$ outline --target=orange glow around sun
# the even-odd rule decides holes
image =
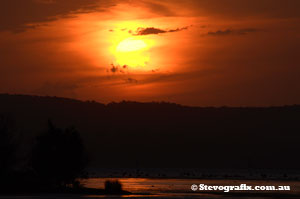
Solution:
[[[183,36],[188,30],[178,31],[162,34],[154,34],[138,35],[137,32],[140,28],[147,28],[152,27],[163,30],[175,30],[193,23],[192,19],[183,17],[172,20],[159,17],[151,13],[146,9],[138,9],[127,4],[121,4],[113,8],[114,18],[104,21],[98,19],[102,17],[110,17],[112,13],[90,14],[84,14],[75,19],[69,21],[71,26],[77,27],[76,32],[72,32],[75,36],[75,41],[68,44],[70,51],[76,49],[91,62],[94,67],[103,70],[99,74],[103,71],[117,75],[126,75],[131,74],[138,75],[162,73],[169,73],[177,70],[178,67],[181,71],[181,60],[182,56],[185,52],[185,48],[190,36]],[[112,66],[116,67],[118,70],[112,72]],[[90,21],[90,23],[81,23],[81,21]],[[151,18],[152,15],[156,18]]]
[[[151,37],[147,36],[138,36],[132,35],[131,31],[136,31],[139,27],[143,27],[146,25],[138,21],[122,21],[114,24],[111,28],[113,31],[108,32],[109,37],[108,39],[109,45],[109,50],[112,64],[116,66],[122,66],[126,65],[132,71],[150,71],[153,69],[150,64],[154,61],[151,59],[151,52],[150,52],[155,45],[156,44],[155,40]]]
[[[127,38],[117,44],[116,48],[115,48],[113,53],[114,53],[116,64],[121,65],[127,65],[134,68],[141,67],[145,67],[149,61],[150,58],[148,52],[147,54],[147,49],[149,49],[149,47],[145,41],[140,39],[131,38]]]

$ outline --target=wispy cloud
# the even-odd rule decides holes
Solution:
[[[134,0],[136,1],[131,1],[138,5],[139,5],[144,8],[146,8],[153,13],[155,13],[164,16],[175,16],[176,14],[177,13],[173,10],[172,10],[168,1],[164,1],[150,0]]]
[[[42,24],[53,21],[59,18],[68,17],[70,14],[83,13],[95,11],[100,11],[104,8],[107,8],[113,5],[111,0],[72,0],[2,0],[0,3],[0,31],[8,31],[19,32],[26,31],[27,29],[36,27],[36,24]]]
[[[276,18],[299,18],[300,14],[299,10],[300,4],[300,0],[220,0],[171,0],[165,0],[171,4],[176,6],[179,11],[183,8],[187,9],[193,14],[197,16],[205,16],[216,17],[225,19],[230,18],[240,19],[246,17],[246,18],[251,17]]]
[[[126,79],[126,82],[129,83],[138,83],[138,80],[137,80],[133,78],[130,77]]]
[[[225,29],[227,30],[222,30],[212,31],[208,32],[207,35],[216,36],[220,36],[229,35],[233,33],[233,31],[229,29]]]
[[[261,31],[258,29],[251,28],[247,28],[245,29],[229,29],[213,31],[208,32],[207,35],[212,36],[219,36],[234,35],[232,34],[239,35],[247,35],[245,34]]]
[[[173,29],[166,30],[153,27],[141,28],[141,27],[136,30],[135,32],[131,31],[128,32],[135,36],[146,35],[157,34],[161,34],[168,33],[177,32],[181,31],[186,30],[188,29],[188,25],[187,27],[185,27]]]

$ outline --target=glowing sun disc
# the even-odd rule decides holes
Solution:
[[[147,46],[147,44],[142,40],[138,40],[130,38],[126,39],[120,42],[117,46],[116,51],[119,52],[129,52],[141,50],[146,48]]]

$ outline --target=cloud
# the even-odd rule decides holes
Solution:
[[[147,8],[150,12],[164,16],[173,16],[177,15],[175,13],[170,6],[170,3],[167,1],[149,0],[131,0],[131,3],[133,3],[144,8]]]
[[[277,18],[291,18],[300,17],[299,6],[300,8],[300,0],[220,0],[183,0],[166,0],[171,4],[176,6],[179,11],[184,8],[190,12],[188,13],[197,16],[205,16],[223,18],[235,18],[254,17]]]
[[[149,28],[139,28],[137,31],[136,35],[144,35],[155,34],[166,33],[167,31],[161,29],[153,28],[155,27],[151,27]]]
[[[121,65],[123,66],[111,64],[110,72],[115,73],[119,73],[117,72],[123,73],[130,67],[127,65]]]
[[[184,30],[186,30],[189,28],[187,27],[179,28],[175,29],[165,30],[157,28],[152,27],[144,28],[140,28],[142,27],[138,28],[135,32],[137,33],[132,33],[132,31],[130,31],[128,32],[135,36],[145,35],[158,34],[168,33],[177,32]]]
[[[260,30],[252,28],[247,28],[245,29],[238,29],[234,30],[230,29],[223,30],[211,31],[207,33],[207,35],[212,36],[223,36],[236,34],[234,35],[247,35],[245,34],[256,32]]]
[[[112,5],[110,0],[105,1],[103,0],[47,0],[2,0],[0,3],[0,31],[4,31],[21,32],[36,26],[31,24],[41,24],[56,20],[58,18],[67,17],[73,14],[80,13],[99,11],[104,7],[108,7]]]
[[[189,72],[171,73],[161,73],[141,74],[131,74],[131,77],[127,78],[126,79],[126,83],[137,83],[140,85],[146,85],[156,83],[154,84],[161,83],[180,82],[181,82],[193,79],[198,79],[199,77],[203,77],[213,75],[217,72],[215,69],[209,69],[205,70]]]
[[[228,35],[233,33],[233,31],[229,29],[225,30],[212,31],[208,32],[207,35],[216,36],[221,36]]]
[[[119,71],[119,67],[112,64],[110,65],[112,66],[110,70],[112,73],[115,73]]]
[[[128,83],[138,83],[138,80],[137,80],[133,78],[127,78],[126,81]]]

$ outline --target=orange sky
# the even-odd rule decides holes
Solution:
[[[300,49],[300,0],[246,0],[242,1],[236,0],[188,0],[184,1],[174,0],[51,0],[5,0],[0,2],[0,92],[58,96],[103,102],[126,100],[143,101],[169,101],[188,105],[209,106],[262,106],[292,104],[300,103]]]

